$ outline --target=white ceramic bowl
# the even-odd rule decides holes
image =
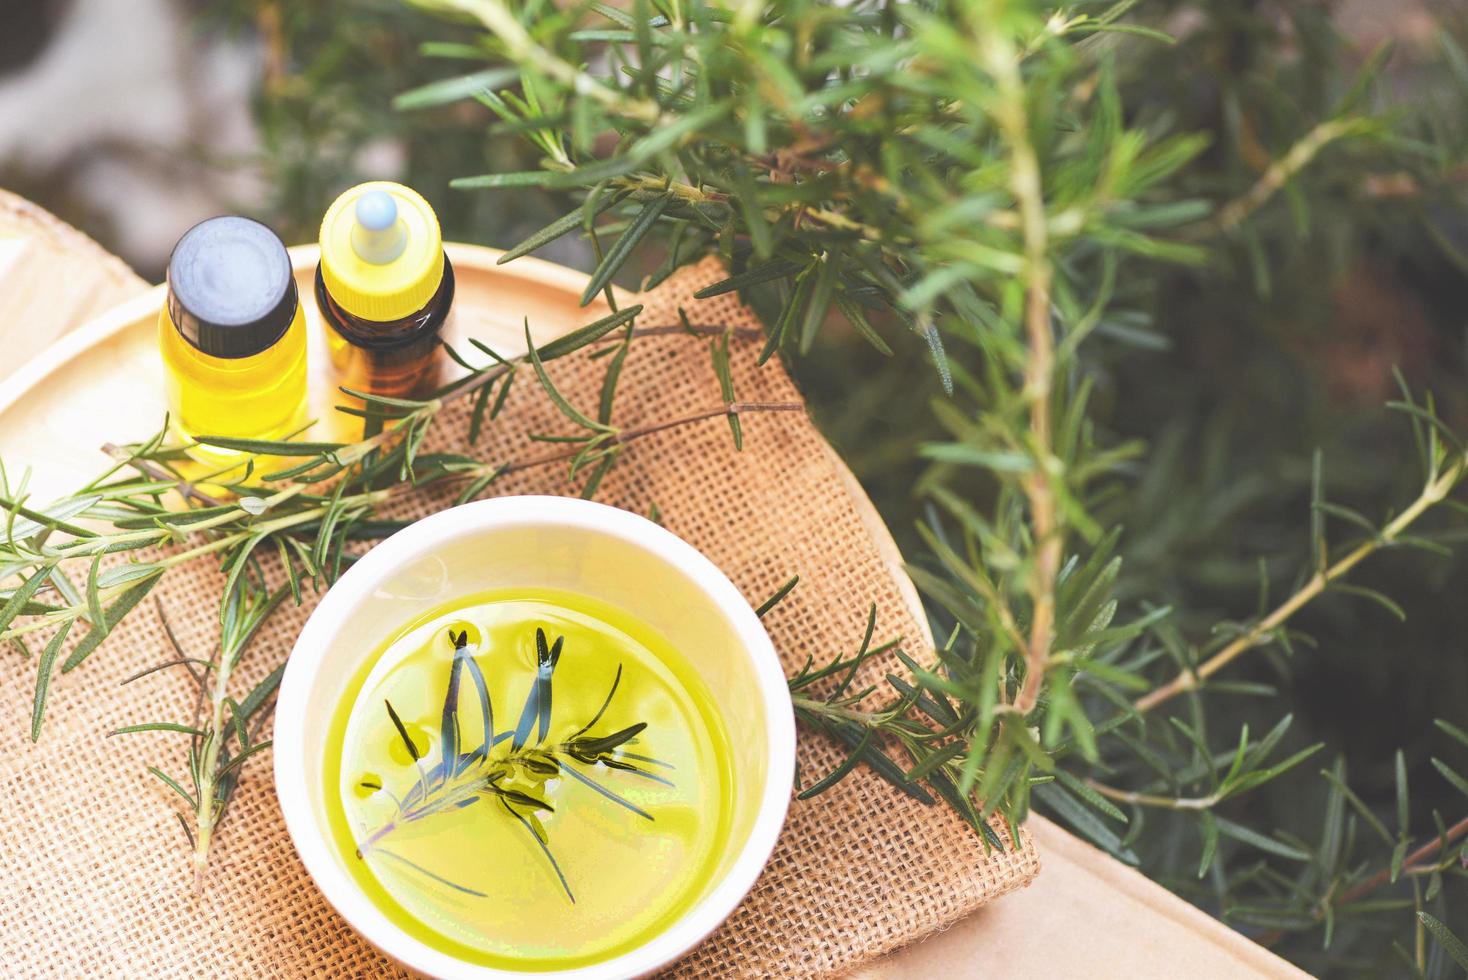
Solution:
[[[639,977],[673,961],[718,927],[748,892],[770,855],[786,815],[793,778],[795,742],[793,714],[784,676],[774,649],[756,614],[735,587],[707,558],[673,534],[640,516],[601,504],[561,497],[521,496],[480,501],[434,514],[392,535],[350,568],[319,603],[297,640],[280,686],[275,725],[275,782],[289,832],[309,873],[330,903],[371,943],[409,968],[437,977],[479,980],[529,975],[467,963],[429,947],[401,930],[361,893],[328,835],[325,804],[324,745],[331,715],[367,652],[413,617],[468,592],[507,587],[566,589],[613,603],[658,631],[688,656],[718,703],[730,732],[736,790],[731,834],[711,888],[667,930],[630,952],[591,966],[533,974],[543,978]]]

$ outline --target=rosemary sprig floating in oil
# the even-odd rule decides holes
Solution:
[[[569,901],[576,902],[573,891],[551,849],[549,837],[539,815],[555,810],[540,792],[548,780],[568,776],[648,822],[655,817],[584,772],[598,765],[669,786],[674,785],[652,767],[671,769],[667,763],[648,756],[624,752],[648,726],[641,722],[604,734],[591,734],[615,698],[623,672],[620,664],[600,709],[567,740],[547,745],[553,702],[553,679],[565,638],[549,643],[543,629],[536,628],[537,665],[531,689],[514,729],[496,731],[493,706],[484,674],[471,651],[467,630],[449,636],[455,648],[443,705],[436,762],[426,758],[388,699],[384,708],[414,767],[414,782],[399,794],[378,782],[364,781],[363,788],[388,793],[397,805],[394,817],[358,842],[357,858],[378,852],[456,890],[479,897],[484,895],[382,848],[383,840],[404,824],[463,810],[483,801],[522,826],[549,863]],[[460,692],[466,674],[480,710],[479,743],[468,749],[459,706]],[[507,750],[495,751],[507,742]]]

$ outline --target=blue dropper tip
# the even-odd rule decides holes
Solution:
[[[351,245],[358,257],[369,264],[380,265],[390,263],[403,254],[407,244],[407,234],[398,214],[398,203],[392,194],[378,189],[363,194],[357,199],[354,209],[355,224],[351,230]]]
[[[360,196],[355,205],[355,216],[357,224],[367,231],[381,232],[390,228],[397,222],[397,205],[392,195],[384,191],[373,191]]]

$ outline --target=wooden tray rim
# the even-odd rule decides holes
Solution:
[[[164,301],[165,285],[159,284],[149,288],[56,340],[26,362],[9,377],[0,382],[0,414],[6,411],[54,373],[63,369],[75,358],[141,319],[153,316]],[[589,277],[573,269],[533,257],[523,257],[503,266],[497,264],[504,250],[470,244],[445,242],[445,249],[453,264],[481,269],[561,292],[580,295]],[[319,258],[319,245],[309,244],[290,247],[288,251],[295,270],[316,266]]]

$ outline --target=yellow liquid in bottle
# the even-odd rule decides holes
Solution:
[[[689,664],[660,635],[613,607],[571,593],[511,590],[468,596],[409,623],[370,657],[333,715],[325,760],[328,821],[340,858],[370,900],[403,930],[432,947],[472,963],[523,970],[564,969],[608,960],[651,940],[709,892],[728,837],[734,791],[727,732],[708,692]],[[467,668],[459,668],[453,776],[443,764],[445,703],[460,633],[485,682],[493,713],[493,746],[486,758],[477,758],[486,738],[479,693]],[[515,737],[538,673],[537,628],[550,643],[565,638],[554,669],[544,739],[534,718],[518,751]],[[647,727],[588,762],[566,747],[600,749],[596,742],[640,723]],[[416,764],[384,702],[390,703],[419,757]]]
[[[280,340],[263,352],[242,358],[222,358],[205,354],[179,335],[165,308],[159,313],[159,345],[165,368],[165,385],[170,413],[170,427],[175,435],[190,441],[201,435],[280,441],[305,424],[307,381],[307,334],[303,311],[298,305],[293,320]],[[223,466],[233,463],[238,455],[229,451],[200,446],[190,453],[202,462]]]

